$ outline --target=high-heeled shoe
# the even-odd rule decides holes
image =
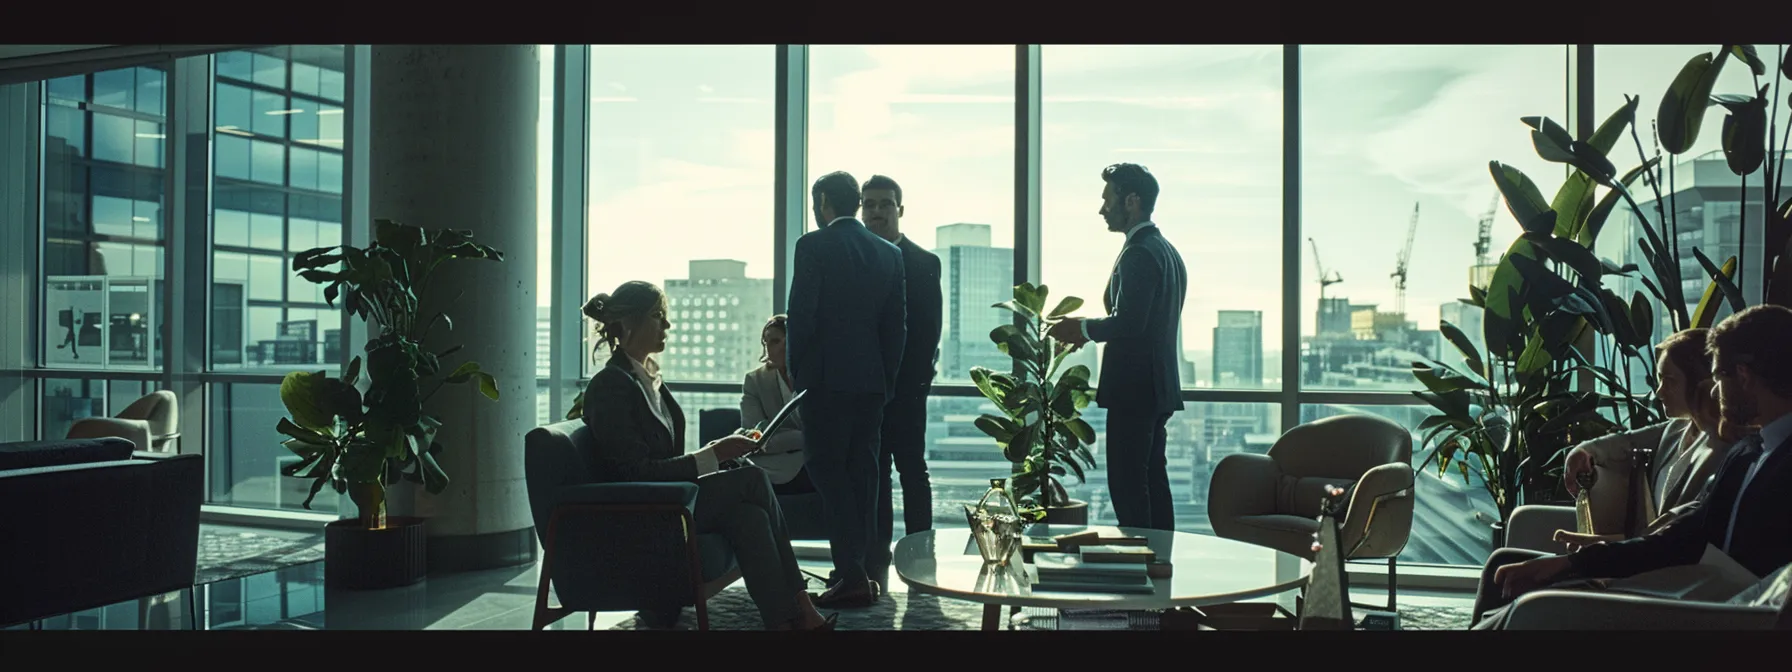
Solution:
[[[828,614],[824,619],[824,622],[820,625],[809,629],[809,631],[835,631],[838,617],[838,612]]]

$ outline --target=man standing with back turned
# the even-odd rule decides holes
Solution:
[[[800,409],[804,420],[805,461],[813,486],[822,497],[836,582],[814,600],[818,607],[869,607],[881,590],[867,572],[868,550],[876,529],[877,474],[884,406],[893,398],[906,340],[904,268],[900,248],[871,232],[856,218],[862,199],[858,182],[847,172],[833,172],[819,178],[812,187],[813,210],[820,228],[799,238],[795,245],[786,342],[788,367],[797,391],[806,392]]]
[[[906,292],[906,348],[898,376],[895,396],[885,408],[882,427],[877,522],[868,559],[873,580],[887,586],[892,559],[891,542],[894,525],[892,466],[900,475],[904,504],[905,534],[915,534],[932,528],[932,498],[925,453],[927,399],[935,373],[942,326],[943,303],[940,259],[901,234],[900,221],[903,211],[901,186],[888,176],[874,175],[863,184],[864,219],[870,231],[896,245],[902,251]]]
[[[1106,318],[1067,318],[1052,326],[1049,335],[1076,348],[1090,341],[1107,344],[1101,360],[1096,400],[1107,412],[1106,445],[1109,492],[1120,527],[1174,530],[1174,514],[1166,463],[1166,424],[1173,413],[1184,408],[1180,395],[1179,326],[1186,293],[1186,275],[1182,258],[1150,219],[1159,191],[1157,180],[1142,165],[1123,163],[1104,168],[1101,214],[1111,232],[1125,234],[1125,243],[1110,275],[1103,302]]]

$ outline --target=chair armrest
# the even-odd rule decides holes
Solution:
[[[675,482],[662,483],[652,482],[624,482],[620,483],[593,483],[562,486],[553,490],[553,499],[556,505],[612,504],[641,505],[675,505],[694,510],[699,486],[693,483]]]
[[[1277,514],[1277,485],[1281,472],[1272,458],[1259,454],[1237,453],[1223,457],[1216,465],[1210,481],[1208,510],[1210,521],[1216,526],[1216,534],[1225,535],[1217,529],[1223,520],[1228,523],[1241,516]]]
[[[1512,630],[1756,630],[1772,628],[1777,613],[1772,607],[1731,605],[1720,603],[1683,601],[1621,594],[1558,590],[1544,590],[1523,596],[1510,607],[1504,629]]]
[[[150,451],[153,446],[150,426],[148,421],[142,420],[106,417],[89,417],[76,420],[70,427],[65,438],[72,439],[87,439],[113,437],[125,439],[132,442],[136,451]]]
[[[1563,529],[1573,531],[1576,527],[1576,513],[1573,507],[1546,505],[1527,505],[1516,508],[1506,527],[1505,547],[1525,549],[1554,554],[1566,553],[1568,549],[1564,543],[1553,540],[1554,532]]]
[[[1408,542],[1411,531],[1415,493],[1414,471],[1410,464],[1396,462],[1377,466],[1365,472],[1354,487],[1340,534],[1340,542],[1350,558],[1380,558],[1397,556]]]

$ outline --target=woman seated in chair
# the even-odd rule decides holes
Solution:
[[[762,366],[746,374],[740,406],[742,425],[751,428],[768,422],[790,401],[794,394],[785,358],[786,314],[773,316],[762,329]],[[764,449],[750,460],[766,472],[776,493],[782,495],[815,492],[805,469],[803,434],[800,411],[794,412],[767,441]]]
[[[633,280],[620,286],[613,294],[597,294],[584,305],[583,313],[595,322],[600,345],[613,353],[605,367],[595,374],[586,388],[583,416],[592,436],[590,461],[599,482],[694,482],[700,487],[693,513],[695,533],[720,533],[732,547],[748,590],[769,630],[832,630],[835,615],[822,616],[812,602],[791,546],[784,519],[764,471],[749,465],[724,471],[719,468],[750,452],[755,445],[745,436],[730,436],[711,443],[694,453],[684,454],[685,418],[671,391],[662,384],[654,354],[665,350],[670,323],[666,297],[656,285]]]
[[[1555,540],[1565,542],[1570,550],[1600,542],[1619,541],[1631,536],[1621,529],[1626,516],[1634,513],[1638,522],[1635,536],[1646,535],[1689,511],[1730,452],[1735,437],[1727,438],[1724,433],[1736,429],[1720,427],[1719,405],[1712,395],[1711,359],[1706,348],[1709,329],[1697,328],[1673,333],[1658,346],[1656,394],[1669,420],[1631,431],[1604,436],[1576,446],[1566,457],[1564,476],[1569,494],[1579,494],[1578,475],[1593,471],[1598,466],[1624,466],[1632,464],[1634,450],[1645,449],[1654,452],[1644,478],[1632,480],[1644,487],[1629,489],[1617,515],[1602,512],[1595,501],[1595,521],[1611,521],[1597,534],[1580,534],[1570,530],[1557,530]],[[1552,554],[1528,548],[1497,548],[1485,564],[1473,617],[1478,624],[1484,613],[1505,603],[1491,579],[1499,567]]]

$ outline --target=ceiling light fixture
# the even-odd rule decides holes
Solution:
[[[165,139],[165,135],[157,133],[136,133],[135,137],[142,139]]]
[[[339,109],[325,109],[317,112],[318,115],[338,115],[343,114],[343,110]]]
[[[289,109],[285,110],[274,110],[266,111],[264,114],[272,116],[288,115],[300,113],[304,112],[304,110],[298,109]]]

